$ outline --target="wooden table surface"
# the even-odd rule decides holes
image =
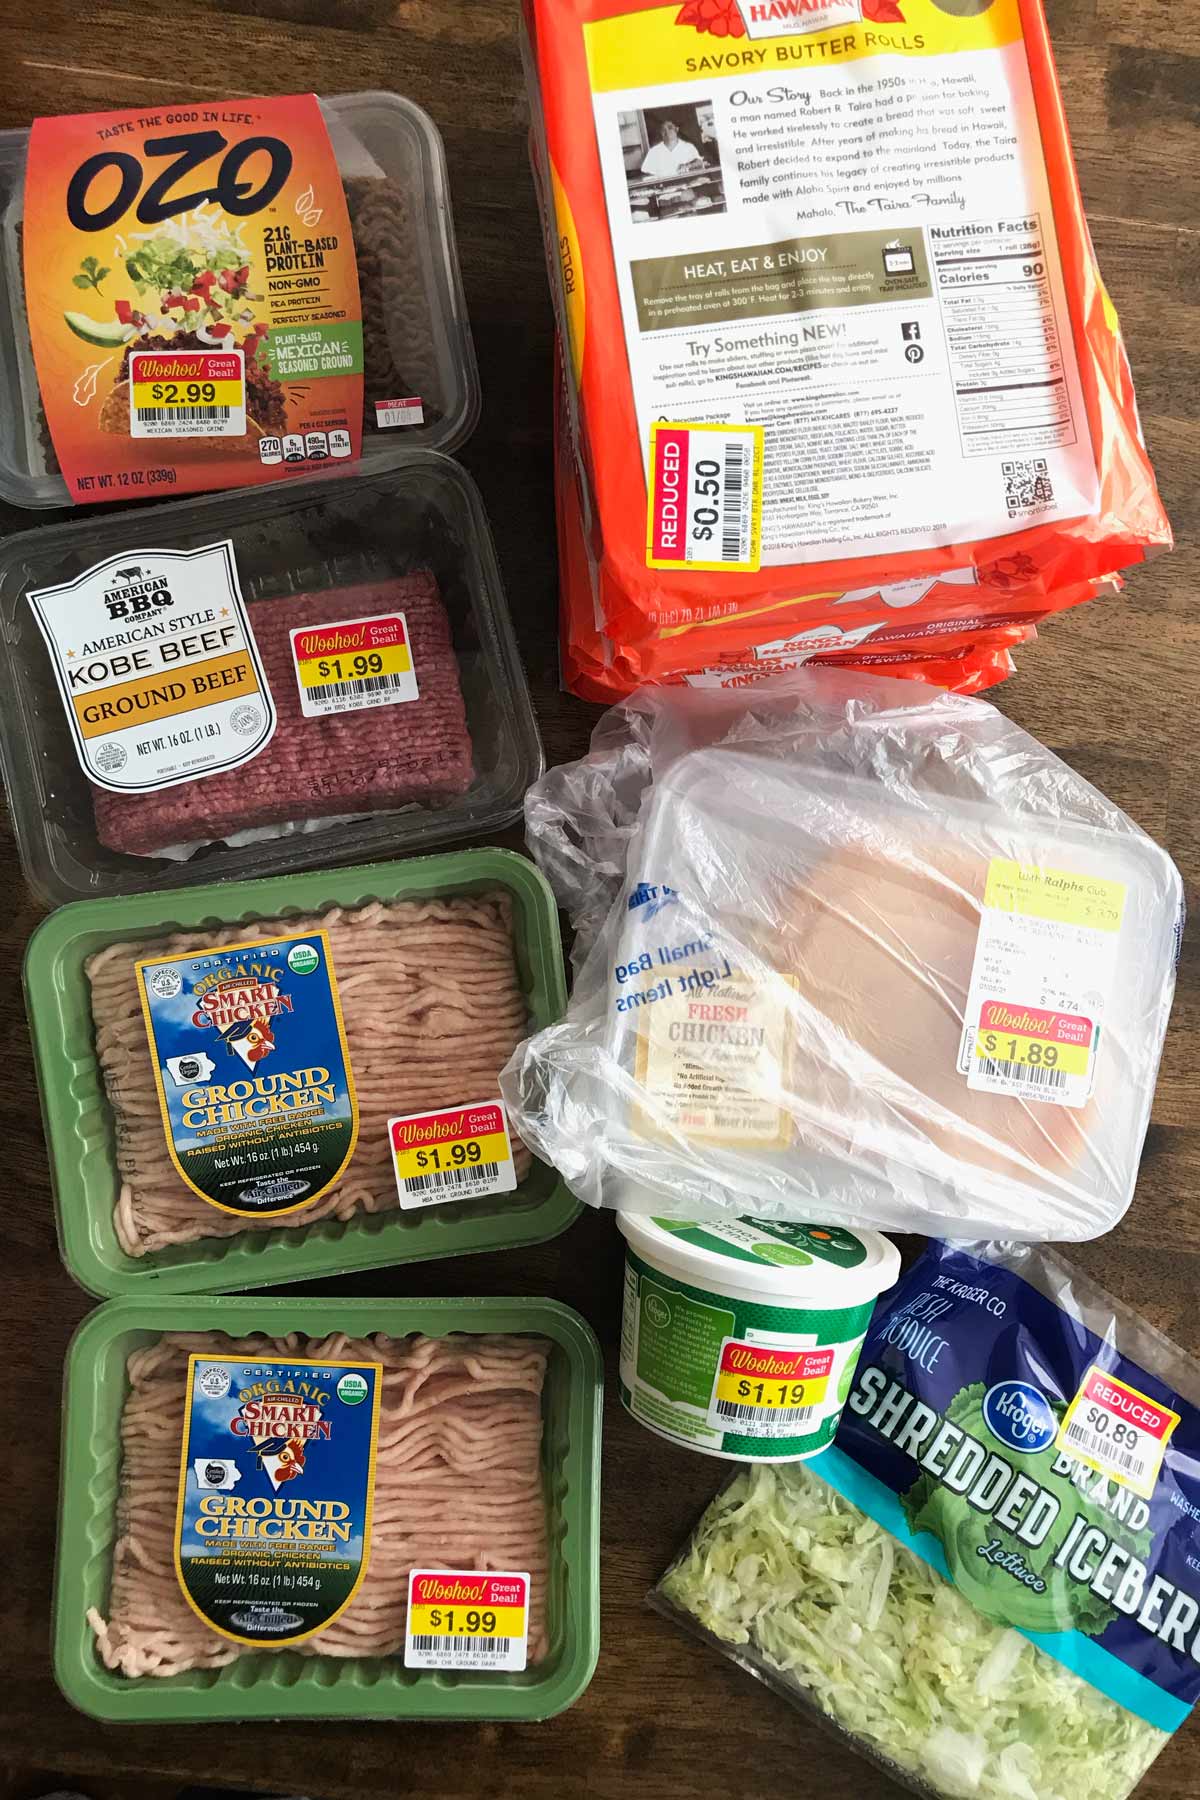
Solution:
[[[402,1293],[552,1293],[583,1311],[609,1351],[602,1547],[603,1644],[595,1681],[574,1709],[548,1725],[464,1727],[303,1724],[124,1729],[96,1723],[70,1710],[51,1678],[47,1637],[55,1529],[61,1356],[90,1303],[60,1268],[18,975],[24,944],[37,919],[5,827],[0,852],[4,912],[0,1028],[6,1207],[0,1268],[2,1558],[0,1564],[0,1767],[11,1795],[37,1792],[34,1772],[69,1778],[99,1800],[163,1800],[187,1781],[360,1800],[429,1792],[453,1800],[508,1794],[540,1800],[586,1791],[597,1800],[792,1796],[816,1784],[828,1800],[869,1800],[901,1791],[728,1665],[647,1612],[642,1599],[721,1476],[719,1465],[661,1443],[624,1416],[612,1398],[620,1261],[612,1220],[591,1215],[546,1248],[327,1283],[322,1291]],[[0,127],[26,126],[36,114],[277,91],[396,88],[425,105],[445,133],[467,295],[483,377],[484,421],[462,456],[484,490],[551,761],[580,752],[595,713],[557,693],[550,448],[551,322],[526,147],[514,0],[236,0],[168,5],[5,0],[0,6]],[[1200,0],[1050,0],[1051,21],[1091,228],[1132,356],[1144,426],[1181,549],[1131,577],[1126,596],[1060,617],[1021,658],[1018,676],[993,694],[1000,705],[1119,802],[1176,857],[1193,898],[1200,867],[1197,672],[1200,667],[1200,348]],[[1178,991],[1136,1203],[1118,1232],[1078,1251],[1078,1260],[1183,1345],[1200,1353],[1200,1129],[1200,928],[1185,940]],[[1200,1800],[1200,1728],[1190,1728],[1160,1760],[1141,1791],[1160,1800]],[[38,521],[2,508],[5,532]]]

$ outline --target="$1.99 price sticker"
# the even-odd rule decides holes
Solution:
[[[1122,1380],[1093,1364],[1063,1417],[1055,1447],[1148,1500],[1152,1497],[1169,1441],[1181,1416]]]
[[[835,1355],[832,1347],[791,1349],[757,1345],[733,1338],[723,1341],[710,1402],[709,1423],[717,1429],[737,1431],[750,1436],[796,1436],[816,1427],[825,1404]]]
[[[404,1661],[408,1668],[522,1671],[526,1668],[530,1578],[527,1573],[459,1570],[415,1570],[411,1572]]]
[[[401,1208],[412,1208],[515,1190],[517,1183],[504,1105],[496,1101],[389,1119],[389,1131]]]
[[[317,626],[292,629],[290,635],[303,716],[317,717],[416,700],[419,695],[405,616],[401,614],[332,622]]]

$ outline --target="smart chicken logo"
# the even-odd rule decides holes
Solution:
[[[257,1466],[266,1473],[275,1491],[305,1474],[308,1448],[313,1441],[329,1441],[332,1436],[331,1421],[325,1417],[323,1397],[297,1390],[291,1381],[281,1386],[266,1384],[247,1393],[229,1427],[234,1435],[249,1440],[254,1449]]]
[[[237,1056],[252,1071],[276,1049],[275,1022],[281,1014],[294,1012],[293,996],[282,989],[283,970],[270,963],[254,961],[224,967],[202,977],[195,985],[196,1006],[191,1023],[201,1029],[214,1028],[229,1054]]]

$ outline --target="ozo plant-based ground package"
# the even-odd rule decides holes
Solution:
[[[1171,541],[1139,431],[1128,363],[1087,232],[1040,0],[632,0],[525,0],[535,111],[534,149],[565,351],[569,424],[560,464],[559,527],[579,540],[564,553],[569,674],[577,660],[607,661],[609,691],[728,659],[859,648],[885,632],[892,653],[919,651],[928,628],[1007,629],[1092,596],[1118,570]]]

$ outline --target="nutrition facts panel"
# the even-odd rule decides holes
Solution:
[[[929,231],[933,277],[941,306],[963,452],[968,456],[1018,453],[1073,444],[1076,436],[1040,219],[1037,215],[1012,221],[976,222]]]

